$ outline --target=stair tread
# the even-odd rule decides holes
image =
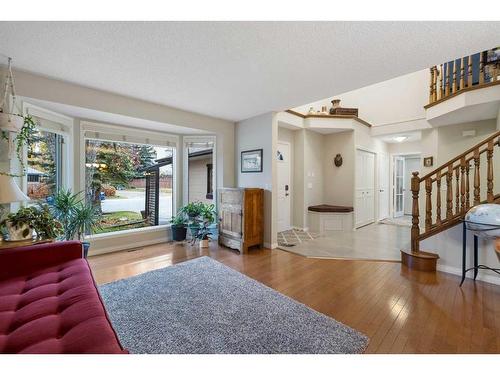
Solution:
[[[431,259],[439,259],[439,255],[437,254],[425,251],[412,252],[410,251],[400,250],[403,252],[409,255],[420,258]]]

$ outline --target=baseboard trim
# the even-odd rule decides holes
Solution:
[[[162,238],[157,238],[159,239],[154,239],[142,241],[134,242],[128,245],[110,246],[102,248],[95,250],[93,250],[91,245],[89,253],[89,256],[99,255],[109,253],[132,249],[135,248],[152,245],[162,243],[168,243],[169,241]]]
[[[492,275],[484,274],[485,271],[480,270],[476,279],[477,280],[497,285],[500,285],[500,276],[496,276]],[[437,269],[438,271],[453,274],[461,277],[463,271],[459,268],[444,265],[440,265],[438,262]],[[469,272],[466,274],[466,278],[473,279],[473,272]]]
[[[263,244],[265,248],[274,249],[278,247],[278,243],[274,243],[264,242],[264,244]]]

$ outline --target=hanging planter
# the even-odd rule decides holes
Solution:
[[[20,132],[24,124],[24,119],[22,115],[14,112],[16,109],[16,97],[13,73],[12,72],[12,60],[9,56],[8,61],[7,74],[3,93],[2,97],[2,101],[0,105],[0,130],[3,132]],[[12,98],[12,108],[9,108],[8,102],[9,94]]]
[[[16,103],[16,95],[14,81],[14,77],[12,71],[12,60],[9,56],[8,60],[7,75],[0,105],[0,140],[8,142],[9,156],[13,145],[15,147],[15,151],[21,167],[21,172],[17,174],[4,172],[0,171],[0,175],[5,175],[13,177],[23,177],[26,173],[26,167],[23,158],[22,152],[24,146],[30,143],[36,130],[36,126],[33,120],[30,116],[23,117]],[[9,105],[9,94],[12,99],[12,105]],[[16,134],[14,138],[11,133]]]

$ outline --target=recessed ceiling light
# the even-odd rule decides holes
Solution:
[[[406,136],[396,136],[398,137],[394,137],[393,140],[400,143],[401,142],[405,141],[405,140],[409,138]]]

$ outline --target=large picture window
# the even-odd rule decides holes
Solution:
[[[85,191],[86,199],[96,205],[102,213],[101,228],[95,234],[167,224],[172,215],[173,199],[173,176],[174,148],[170,147],[92,139],[85,139]]]

